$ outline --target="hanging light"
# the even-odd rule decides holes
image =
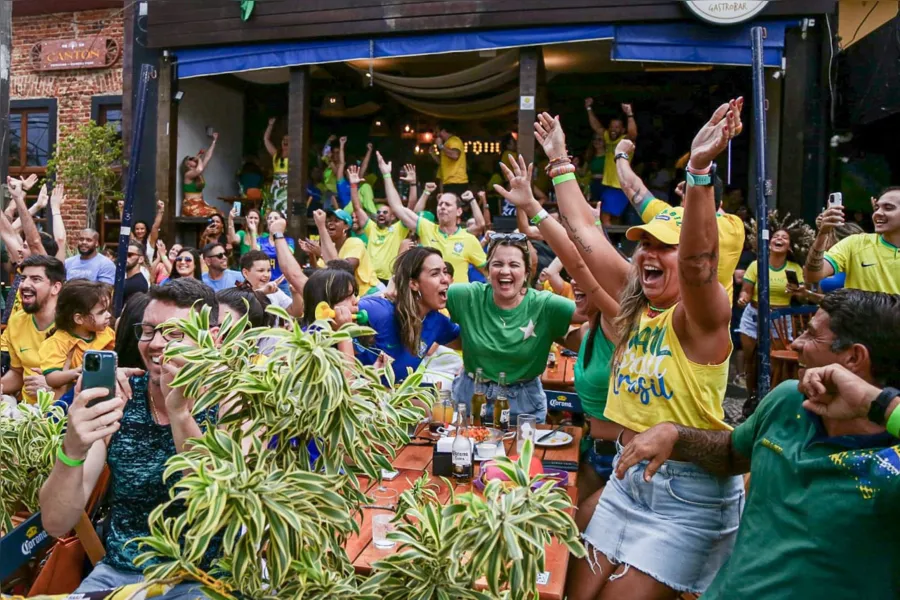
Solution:
[[[411,139],[415,138],[415,130],[407,123],[403,128],[401,135],[401,139]]]
[[[321,113],[326,116],[330,113],[335,114],[343,112],[345,108],[344,99],[341,93],[328,93],[323,99],[321,109]]]
[[[389,136],[389,131],[386,122],[383,118],[376,117],[373,121],[369,131],[369,135],[373,137],[385,137]]]

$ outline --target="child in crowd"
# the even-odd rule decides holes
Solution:
[[[115,335],[110,326],[111,287],[107,284],[79,279],[66,282],[59,294],[55,322],[56,332],[42,343],[40,350],[41,368],[48,385],[54,389],[58,397],[68,405],[71,401],[74,385],[82,371],[84,351],[114,349]]]

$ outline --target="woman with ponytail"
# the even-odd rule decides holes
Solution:
[[[398,256],[394,265],[391,290],[382,296],[366,296],[359,301],[359,309],[368,312],[368,326],[376,331],[374,346],[376,351],[364,350],[356,355],[365,364],[374,364],[381,351],[393,359],[392,367],[397,381],[403,381],[408,375],[409,369],[416,370],[433,344],[447,345],[459,337],[459,326],[439,312],[446,307],[448,289],[452,280],[441,254],[437,249],[425,247],[414,247]]]

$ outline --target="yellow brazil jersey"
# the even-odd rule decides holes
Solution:
[[[623,135],[616,139],[612,139],[607,129],[603,132],[605,145],[605,160],[602,183],[610,187],[621,189],[621,185],[619,180],[615,162],[615,150],[618,143],[627,136]]]
[[[574,292],[572,287],[570,283],[566,281],[563,281],[563,289],[560,295],[574,301]],[[549,292],[556,293],[549,281],[545,281],[542,286],[542,289]]]
[[[80,367],[83,363],[83,357],[86,350],[112,350],[115,345],[115,333],[109,326],[103,331],[98,333],[91,339],[84,339],[73,335],[63,330],[58,330],[43,342],[40,349],[41,371],[45,374],[65,368],[68,361],[68,368],[73,369]]]
[[[867,291],[879,291],[894,294],[900,294],[900,249],[889,242],[880,234],[856,234],[843,239],[834,246],[825,254],[825,258],[832,266],[836,272],[846,272],[845,287]]]
[[[460,155],[457,160],[453,160],[448,157],[442,152],[440,158],[440,169],[441,179],[444,184],[463,184],[468,183],[465,146],[461,139],[456,136],[451,136],[444,145],[444,148],[460,150]]]
[[[393,270],[393,263],[398,254],[401,243],[407,236],[409,231],[401,222],[396,222],[386,228],[379,227],[374,219],[369,219],[363,231],[368,238],[367,248],[377,276],[383,280],[390,280]]]
[[[338,258],[346,260],[352,258],[357,259],[359,263],[356,269],[355,274],[359,290],[359,297],[367,295],[373,288],[378,290],[378,282],[375,270],[373,266],[371,258],[364,244],[360,238],[351,238],[346,239],[343,245],[338,252]],[[324,260],[320,258],[317,265],[322,269],[326,266]]]
[[[420,217],[417,223],[417,232],[421,245],[434,248],[440,250],[445,261],[450,263],[454,268],[454,283],[468,283],[468,267],[470,263],[478,268],[484,268],[487,259],[484,251],[477,238],[463,229],[458,227],[454,233],[448,235],[441,231],[438,225]]]
[[[11,316],[8,322],[6,332],[11,368],[21,370],[24,378],[41,372],[40,347],[45,340],[55,329],[53,324],[43,330],[37,328],[33,315],[22,311]],[[26,394],[23,387],[22,394],[23,400],[28,403],[35,403],[35,398]]]
[[[646,311],[641,318],[640,326],[634,330],[621,356],[616,358],[613,366],[607,405],[604,416],[612,421],[637,432],[642,432],[659,423],[670,421],[695,428],[711,430],[731,430],[724,420],[723,401],[727,384],[728,359],[717,365],[703,365],[692,362],[685,355],[674,330],[673,316],[676,311],[673,307],[651,318]]]
[[[786,261],[784,265],[778,270],[769,265],[769,299],[771,307],[785,307],[790,305],[792,296],[786,290],[788,283],[786,272],[791,270],[796,274],[797,278],[800,283],[804,283],[802,268],[799,264],[791,261]],[[758,265],[757,261],[753,261],[748,267],[744,274],[743,281],[754,284],[752,298],[754,302],[758,302],[758,289],[756,285],[758,278]]]
[[[729,298],[732,298],[734,281],[733,276],[743,250],[746,232],[743,221],[737,215],[717,213],[717,221],[719,248],[718,280],[725,288]],[[639,212],[643,222],[648,223],[657,215],[666,210],[674,216],[683,217],[683,207],[673,207],[664,201],[652,198],[644,202]]]

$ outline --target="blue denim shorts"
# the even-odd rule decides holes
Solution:
[[[76,594],[100,591],[112,591],[119,587],[143,582],[143,575],[139,572],[126,572],[117,570],[112,567],[101,562],[97,564],[88,577],[84,579],[74,593]],[[197,583],[180,583],[171,588],[166,594],[156,597],[160,600],[189,600],[204,599],[208,597],[200,591],[201,585]]]
[[[547,400],[539,377],[534,379],[513,384],[507,386],[510,409],[510,427],[515,428],[518,414],[534,415],[539,423],[545,423],[547,412]],[[465,403],[469,411],[471,411],[471,399],[474,392],[474,379],[465,372],[457,376],[452,385],[452,396],[455,403],[460,402]],[[499,384],[489,381],[486,393],[487,401],[491,407],[499,389]]]
[[[703,593],[732,553],[744,503],[743,479],[739,476],[722,478],[713,476],[691,463],[666,461],[648,484],[643,477],[648,462],[644,461],[628,469],[622,481],[613,475],[605,487],[589,524],[582,535],[592,568],[597,569],[597,553],[605,555],[610,562],[639,570],[678,592]],[[613,463],[614,469],[621,456],[621,445]]]

